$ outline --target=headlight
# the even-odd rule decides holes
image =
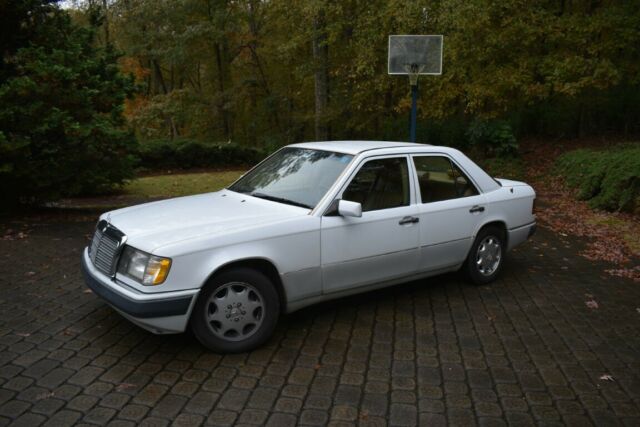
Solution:
[[[118,273],[125,275],[145,285],[158,285],[164,282],[168,274],[171,264],[171,259],[155,256],[136,249],[130,246],[125,246],[118,267]]]

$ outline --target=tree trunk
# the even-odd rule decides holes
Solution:
[[[258,51],[258,40],[260,36],[260,29],[256,19],[257,9],[256,3],[260,3],[256,0],[251,0],[248,5],[249,15],[248,14],[250,32],[252,36],[252,40],[247,45],[250,51],[254,64],[258,71],[264,92],[268,98],[271,98],[272,94]],[[276,128],[281,131],[280,121],[278,108],[273,108],[271,111]]]
[[[154,69],[154,73],[158,83],[162,89],[163,94],[166,95],[168,94],[168,89],[165,81],[158,61],[154,59],[152,62]],[[165,116],[165,121],[170,131],[170,139],[172,140],[180,135],[174,120],[171,116]]]
[[[107,0],[102,0],[102,4],[104,16],[104,22],[103,22],[105,37],[105,46],[109,45],[110,41],[109,28],[108,7]]]
[[[222,120],[224,136],[225,140],[230,140],[230,128],[228,115],[225,106],[225,101],[226,97],[225,90],[225,74],[223,64],[223,50],[220,43],[215,43],[215,49],[216,63],[218,78],[219,101],[217,106],[219,115]]]
[[[329,140],[329,127],[327,121],[327,110],[329,95],[328,56],[328,49],[326,29],[325,14],[321,9],[315,16],[313,22],[313,39],[312,43],[314,63],[315,101],[315,137],[317,141]]]

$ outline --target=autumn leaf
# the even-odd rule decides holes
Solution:
[[[599,379],[605,381],[614,381],[614,379],[611,375],[607,374],[604,374],[600,376]]]
[[[128,390],[126,389],[136,388],[137,386],[136,384],[128,383],[120,383],[116,388],[116,390],[121,391]]]
[[[598,303],[594,300],[590,300],[585,302],[586,306],[592,309],[598,309],[599,307]]]
[[[40,400],[47,399],[54,396],[55,394],[52,390],[51,392],[47,392],[40,394],[36,396],[36,400]]]

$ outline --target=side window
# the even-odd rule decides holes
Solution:
[[[418,176],[419,186],[423,203],[427,203],[471,196],[479,194],[472,182],[466,176],[463,172],[446,157],[440,156],[417,156],[413,158],[416,170]]]
[[[410,193],[408,169],[406,158],[388,158],[386,159],[372,160],[365,163],[360,169],[343,193],[342,199],[361,203],[363,212],[397,207],[410,205]]]

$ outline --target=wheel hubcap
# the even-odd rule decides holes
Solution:
[[[478,247],[476,257],[476,264],[479,272],[485,276],[489,276],[495,272],[499,265],[501,260],[501,245],[499,240],[493,236],[488,236],[483,239]]]
[[[218,337],[230,341],[239,341],[248,338],[258,330],[264,318],[264,305],[262,296],[254,287],[246,283],[234,282],[223,285],[211,296],[207,304],[207,322],[211,331]]]

